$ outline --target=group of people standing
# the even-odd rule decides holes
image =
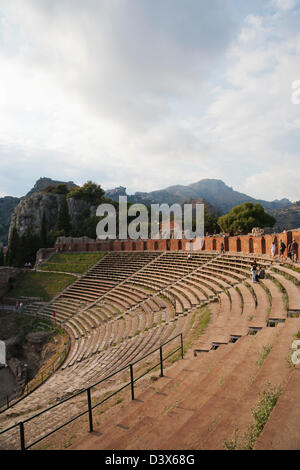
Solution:
[[[22,314],[24,309],[23,304],[22,302],[17,301],[16,304],[16,310],[17,312]]]
[[[264,279],[265,277],[265,271],[263,267],[258,265],[257,264],[256,260],[254,260],[251,266],[252,277],[252,281],[255,283],[259,282],[259,279]]]
[[[298,258],[298,244],[294,238],[291,243],[288,244],[287,251],[287,255],[289,259],[293,262],[297,262]],[[280,241],[279,249],[280,253],[280,257],[284,257],[284,252],[285,254],[286,247],[285,243],[281,240]],[[271,246],[271,254],[274,259],[276,252],[276,245],[274,240]]]

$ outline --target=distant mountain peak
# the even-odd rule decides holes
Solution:
[[[72,181],[66,182],[62,181],[52,180],[51,178],[45,177],[40,177],[36,182],[34,186],[25,196],[29,196],[37,192],[41,192],[45,189],[50,186],[56,186],[60,184],[64,184],[70,189],[71,189],[78,186]]]

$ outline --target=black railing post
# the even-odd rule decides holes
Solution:
[[[133,370],[133,366],[134,365],[130,364],[130,372],[131,388],[131,394],[132,400],[136,399],[134,397],[134,385]]]
[[[163,373],[163,357],[162,350],[162,346],[160,346],[160,363],[161,371],[160,375],[162,378],[164,374]]]
[[[181,332],[180,336],[181,340],[181,354],[182,360],[184,358],[183,345],[183,336]]]
[[[87,391],[88,406],[89,420],[89,432],[93,432],[93,421],[92,410],[91,399],[91,395],[90,388],[88,388]]]
[[[24,427],[24,423],[22,422],[19,423],[20,431],[20,444],[21,450],[25,450],[25,438]]]

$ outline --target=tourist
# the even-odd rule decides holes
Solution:
[[[263,267],[260,267],[258,274],[258,278],[260,279],[264,279],[265,277],[265,271]]]
[[[15,307],[17,312],[19,312],[19,300],[18,302],[17,300],[16,305]]]
[[[225,250],[223,241],[221,244],[221,251],[220,249],[222,255],[223,253],[224,255]]]
[[[20,302],[19,307],[19,311],[22,315],[23,311],[23,304],[24,303]]]
[[[298,256],[298,244],[294,238],[292,244],[291,248],[292,260],[293,262],[297,262]]]
[[[273,241],[271,247],[271,254],[273,258],[274,258],[276,251],[276,246],[275,241]]]
[[[255,258],[251,266],[256,268],[254,269],[257,269],[257,263]]]
[[[252,276],[252,281],[253,283],[257,283],[258,282],[257,275],[257,268],[256,264],[253,263],[251,268]]]
[[[286,247],[286,246],[282,240],[280,240],[280,257],[283,257]]]

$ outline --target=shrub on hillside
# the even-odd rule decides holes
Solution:
[[[69,198],[73,198],[77,199],[84,200],[94,205],[97,205],[101,203],[104,197],[105,192],[104,191],[101,187],[101,186],[96,184],[91,181],[86,182],[83,186],[75,188],[68,192],[67,197]]]

